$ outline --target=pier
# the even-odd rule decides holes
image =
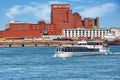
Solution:
[[[24,47],[35,46],[33,47],[42,46],[55,46],[68,45],[73,45],[77,43],[77,41],[35,41],[37,42],[32,41],[28,41],[26,42],[0,42],[0,47]]]
[[[17,42],[13,41],[8,41],[10,42],[0,42],[0,47],[27,47],[34,46],[32,47],[43,46],[55,46],[68,45],[73,45],[77,43],[79,41],[21,41]],[[119,41],[115,41],[109,42],[107,41],[103,42],[109,45],[120,45],[120,40]]]

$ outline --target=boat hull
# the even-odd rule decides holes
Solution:
[[[100,52],[58,52],[54,54],[54,57],[59,57],[64,58],[69,57],[73,57],[86,56],[91,56],[94,55],[92,56],[97,55],[105,55],[106,53],[106,55],[110,53]]]

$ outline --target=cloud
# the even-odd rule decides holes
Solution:
[[[68,0],[71,2],[75,2],[86,3],[93,3],[97,1],[95,0]]]
[[[84,0],[70,0],[68,1],[75,2],[80,2]]]
[[[36,19],[41,20],[50,21],[50,11],[51,13],[50,5],[52,4],[63,3],[67,3],[65,2],[54,1],[50,1],[46,3],[39,3],[33,2],[27,5],[15,5],[8,9],[7,8],[6,15],[6,16],[10,18],[11,19],[15,19],[16,17],[23,16],[21,17],[28,16],[32,16]],[[89,7],[89,5],[85,6],[87,5],[76,6],[73,11],[74,11],[74,10],[78,12],[78,10],[80,14],[84,17],[90,17],[103,16],[112,12],[116,10],[117,6],[117,4],[113,3],[105,3],[107,4],[103,4],[98,6]],[[80,0],[75,0],[78,1]]]
[[[54,4],[63,3],[65,2],[54,1],[50,1],[49,4]]]
[[[39,3],[33,2],[28,5],[16,5],[8,9],[7,8],[6,16],[10,18],[10,19],[14,19],[16,17],[24,15],[34,16],[37,20],[38,19],[49,21],[50,15],[51,10],[50,12],[51,8],[50,10],[50,4],[57,3],[61,3],[57,1],[50,1],[46,3]]]
[[[19,16],[25,17],[29,17],[30,19],[29,15],[30,16],[35,19],[40,20],[44,20],[48,22],[50,21],[50,16],[51,8],[50,10],[51,6],[50,8],[51,4],[63,3],[65,2],[54,1],[50,1],[46,3],[42,3],[32,2],[30,4],[26,5],[15,5],[8,9],[7,10],[5,15],[11,19],[15,19],[17,17],[21,17]]]
[[[41,19],[48,20],[48,18],[50,10],[49,6],[46,4],[41,4],[43,5],[36,3],[33,4],[33,3],[30,5],[23,5],[25,6],[20,5],[16,5],[9,9],[8,10],[6,14],[6,16],[7,16],[12,19],[17,16],[24,15],[22,14],[27,14],[35,17],[36,18]]]
[[[100,16],[98,17],[103,16],[110,13],[114,12],[117,8],[118,5],[114,3],[107,3],[102,5],[91,7],[84,7],[83,5],[83,10],[79,7],[75,8],[78,10],[78,9],[82,11],[79,12],[82,16],[87,17],[93,17]]]
[[[18,5],[16,5],[10,9],[8,9],[8,13],[6,13],[6,17],[7,15],[9,18],[13,18],[16,14],[17,15],[21,13],[19,9],[22,7]]]

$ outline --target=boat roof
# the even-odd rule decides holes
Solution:
[[[104,41],[98,40],[90,40],[86,41],[78,41],[78,44],[82,44],[91,43],[102,43]]]
[[[88,42],[86,41],[78,41],[78,44],[84,43],[84,44]]]
[[[89,42],[94,43],[99,43],[104,41],[98,40],[89,40],[87,42],[91,43]]]

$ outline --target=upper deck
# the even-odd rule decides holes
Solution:
[[[76,44],[79,45],[102,45],[103,43],[103,41],[80,41]]]
[[[93,48],[91,49],[95,48],[93,49],[98,48],[96,49],[100,48],[103,48],[104,44],[103,46],[103,41],[78,41],[78,43],[74,45],[64,45],[61,47],[80,47],[80,48],[82,47]]]

